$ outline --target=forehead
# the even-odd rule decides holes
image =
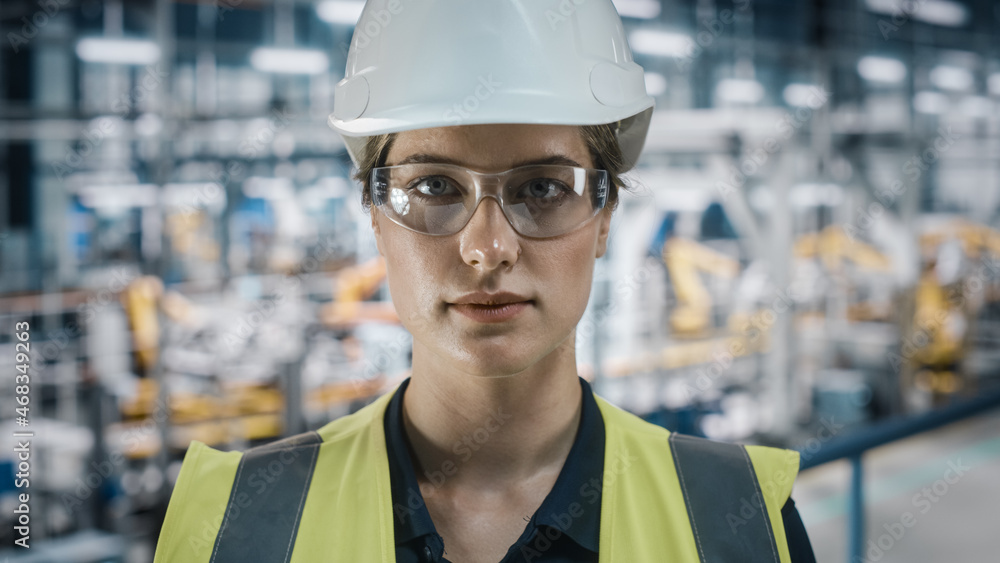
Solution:
[[[482,172],[500,172],[523,164],[563,157],[584,167],[594,167],[580,126],[529,124],[488,124],[429,128],[401,132],[397,134],[387,156],[386,165],[398,164],[405,159],[419,155],[434,157],[442,162],[449,162]]]

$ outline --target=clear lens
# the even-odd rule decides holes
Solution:
[[[605,205],[608,191],[608,176],[606,171],[559,165],[531,165],[496,174],[481,174],[456,165],[423,163],[377,168],[372,173],[372,201],[396,223],[418,232],[434,235],[453,235],[465,226],[484,196],[492,195],[500,201],[505,215],[515,229],[524,236],[539,238],[551,237],[570,231],[591,218]]]

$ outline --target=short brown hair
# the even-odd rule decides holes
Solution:
[[[621,176],[624,171],[624,157],[616,136],[618,123],[580,126],[581,132],[590,152],[595,168],[608,170],[611,186],[606,207],[612,213],[618,205],[618,189],[630,189]],[[362,186],[362,205],[366,213],[370,212],[372,202],[370,181],[372,170],[385,165],[388,153],[395,139],[396,133],[388,133],[368,137],[362,150],[358,157],[360,167],[354,177]]]

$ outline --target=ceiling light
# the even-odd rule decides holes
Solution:
[[[328,0],[318,4],[316,8],[318,17],[323,20],[329,23],[340,24],[355,25],[359,19],[365,5],[365,1],[351,0]]]
[[[786,86],[783,92],[783,97],[788,105],[798,107],[809,107],[816,108],[823,104],[827,97],[826,93],[815,84],[793,83]]]
[[[258,70],[264,72],[300,74],[317,74],[326,71],[329,65],[328,58],[324,52],[317,50],[313,50],[289,48],[259,47],[252,52],[250,59],[252,66]]]
[[[840,205],[844,199],[844,190],[840,185],[832,183],[804,183],[793,186],[790,191],[789,199],[793,206],[804,208],[812,208],[820,206],[830,206],[834,207]]]
[[[218,182],[186,182],[168,183],[163,186],[160,202],[165,207],[176,209],[182,209],[203,208],[214,213],[219,213],[223,211],[226,205],[227,197],[225,188]]]
[[[930,72],[929,77],[931,82],[936,86],[942,89],[956,91],[968,91],[974,86],[974,79],[972,74],[969,70],[960,67],[944,65],[940,65],[933,68]]]
[[[160,58],[160,48],[153,42],[148,40],[94,37],[81,39],[77,44],[76,51],[81,60],[94,63],[143,65],[152,64]]]
[[[679,33],[640,29],[631,33],[629,37],[629,45],[633,51],[653,55],[669,57],[686,57],[693,51],[693,43],[689,36]]]
[[[656,18],[661,13],[661,6],[659,1],[655,0],[613,0],[614,5],[621,17],[627,17],[643,19],[647,19]]]
[[[923,0],[918,2],[902,3],[897,0],[866,0],[866,5],[870,11],[893,16],[897,18],[913,19],[941,26],[957,27],[965,25],[969,19],[969,11],[963,4],[949,0]],[[898,25],[897,21],[892,21],[893,25]]]
[[[763,86],[758,82],[754,80],[736,79],[724,79],[719,82],[716,88],[716,95],[720,101],[736,103],[744,103],[753,104],[758,102],[763,98],[764,92]]]
[[[150,207],[157,204],[158,186],[151,184],[138,184],[124,185],[98,184],[96,185],[86,185],[79,188],[78,193],[81,205],[85,207],[94,209],[99,208],[124,209],[138,207]]]
[[[874,56],[866,56],[861,58],[858,64],[858,72],[865,79],[873,82],[894,83],[902,82],[906,75],[906,67],[902,62],[896,59]]]
[[[957,27],[965,25],[969,19],[969,11],[965,6],[953,1],[943,0],[926,0],[913,14],[913,18],[918,20],[937,25],[953,27]]]

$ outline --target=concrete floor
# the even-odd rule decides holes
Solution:
[[[1000,412],[994,411],[870,451],[864,456],[866,519],[865,558],[848,563],[940,562],[949,563],[1000,563]],[[846,513],[850,479],[850,465],[843,460],[807,470],[797,480],[793,495],[808,532],[819,563],[847,563],[848,538]]]

